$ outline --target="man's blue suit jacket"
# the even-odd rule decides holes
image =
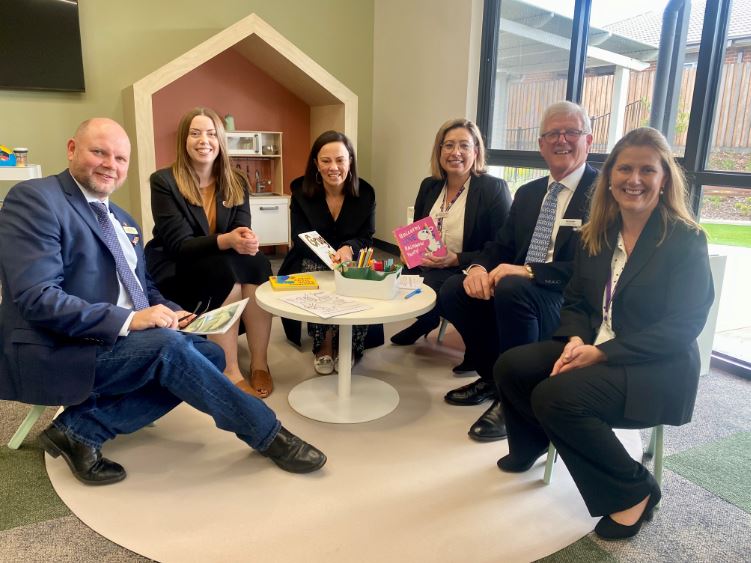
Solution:
[[[99,346],[113,346],[131,310],[116,306],[119,288],[114,258],[104,242],[95,215],[69,172],[65,171],[55,176],[23,182],[11,189],[0,211],[0,282],[2,286],[2,301],[0,305],[0,344],[3,350],[0,365],[0,398],[36,404],[55,405],[77,404],[89,396],[94,379],[96,353]],[[136,273],[151,305],[162,303],[176,311],[180,307],[163,298],[146,273],[141,233],[134,219],[124,211],[110,202],[110,209],[121,224],[136,229],[137,234],[128,234],[138,257]]]

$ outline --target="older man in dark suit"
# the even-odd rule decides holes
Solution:
[[[0,398],[47,405],[63,405],[67,407],[39,437],[43,447],[53,457],[63,456],[77,479],[92,486],[113,483],[126,477],[122,466],[101,456],[101,445],[118,434],[133,432],[162,416],[183,401],[212,416],[219,428],[236,433],[241,440],[271,459],[283,469],[294,472],[314,471],[325,464],[325,455],[282,428],[274,413],[259,400],[240,392],[222,373],[224,359],[221,349],[199,337],[176,330],[191,319],[179,306],[162,297],[145,271],[141,232],[132,217],[109,201],[109,196],[126,180],[131,146],[123,127],[109,119],[97,118],[83,122],[67,145],[69,169],[55,176],[23,182],[11,189],[0,212],[0,281],[3,287],[0,308]]]
[[[453,405],[476,405],[492,398],[493,404],[469,429],[470,438],[480,441],[501,440],[506,434],[502,410],[492,376],[493,365],[500,353],[512,347],[549,338],[558,325],[563,291],[572,273],[573,260],[579,241],[578,231],[586,214],[588,192],[597,172],[585,162],[593,139],[589,117],[582,107],[570,102],[559,102],[546,109],[540,125],[539,149],[549,168],[549,175],[524,185],[516,193],[508,218],[493,242],[488,243],[479,258],[460,275],[447,280],[438,296],[445,317],[458,329],[466,345],[467,356],[477,368],[480,379],[447,393],[444,400]]]

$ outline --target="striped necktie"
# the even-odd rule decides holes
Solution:
[[[525,260],[525,264],[530,263],[542,263],[546,262],[555,220],[559,192],[566,186],[557,182],[553,182],[545,199],[541,208],[538,218]]]
[[[119,278],[126,289],[133,303],[135,310],[139,310],[149,307],[149,302],[143,290],[137,280],[126,259],[109,216],[108,207],[102,202],[90,202],[90,206],[95,212],[102,234],[103,239],[105,243],[114,257],[117,271]]]

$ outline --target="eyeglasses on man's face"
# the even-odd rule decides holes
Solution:
[[[449,142],[444,142],[440,145],[443,152],[450,153],[454,151],[458,146],[459,152],[466,154],[470,152],[474,149],[475,145],[469,142],[461,142],[457,143],[452,141],[447,141]]]
[[[585,131],[577,129],[566,129],[557,131],[553,130],[541,134],[540,138],[551,144],[556,143],[562,135],[566,141],[571,142],[577,142],[581,136],[587,134]]]

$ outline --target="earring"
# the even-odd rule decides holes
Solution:
[[[322,183],[321,180],[320,172],[318,171],[317,170],[315,180],[317,184],[321,184]]]
[[[612,191],[612,187],[610,185],[608,188],[608,191]]]
[[[665,187],[661,188],[659,194],[662,195],[664,194],[664,188]]]

